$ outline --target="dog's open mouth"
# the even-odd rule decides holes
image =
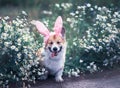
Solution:
[[[52,52],[52,55],[51,56],[53,57],[58,55],[58,52]]]
[[[61,52],[62,48],[62,45],[59,50],[59,51],[52,51],[50,46],[49,48],[48,46],[48,48],[51,53],[52,58],[53,57],[58,55],[59,52]]]

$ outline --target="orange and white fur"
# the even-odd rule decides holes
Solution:
[[[50,32],[45,26],[42,22],[38,21],[32,21],[31,23],[35,25],[41,35],[42,34],[44,37],[44,47],[42,48],[43,49],[37,52],[38,56],[43,59],[43,65],[49,70],[50,74],[55,75],[55,80],[58,82],[62,82],[63,80],[62,76],[63,74],[64,65],[65,61],[66,47],[65,31],[65,29],[63,27],[63,22],[61,16],[59,16],[56,20],[54,25],[53,32]]]

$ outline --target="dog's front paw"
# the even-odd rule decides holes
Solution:
[[[64,81],[62,77],[60,76],[56,77],[55,78],[56,82],[63,82]]]

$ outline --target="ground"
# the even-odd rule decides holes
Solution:
[[[55,82],[53,78],[54,77],[51,77],[46,80],[42,81],[38,81],[34,84],[31,85],[31,88],[120,88],[120,68],[115,68],[111,70],[105,70],[107,71],[100,72],[89,74],[80,75],[79,77],[75,77],[67,78],[69,77],[64,77],[64,82],[60,83]],[[20,88],[17,86],[18,87],[13,86],[15,87],[12,86],[11,88]]]

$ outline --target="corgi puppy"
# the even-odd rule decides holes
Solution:
[[[42,22],[38,21],[32,21],[31,23],[35,25],[41,35],[42,34],[44,37],[44,47],[42,49],[38,50],[37,54],[42,60],[43,63],[42,64],[48,69],[50,74],[55,75],[55,80],[58,82],[62,82],[63,80],[62,76],[63,74],[64,65],[65,61],[66,47],[65,31],[65,29],[63,27],[63,22],[61,16],[59,16],[56,20],[54,26],[53,30],[55,31],[51,32],[45,27],[45,26]]]

